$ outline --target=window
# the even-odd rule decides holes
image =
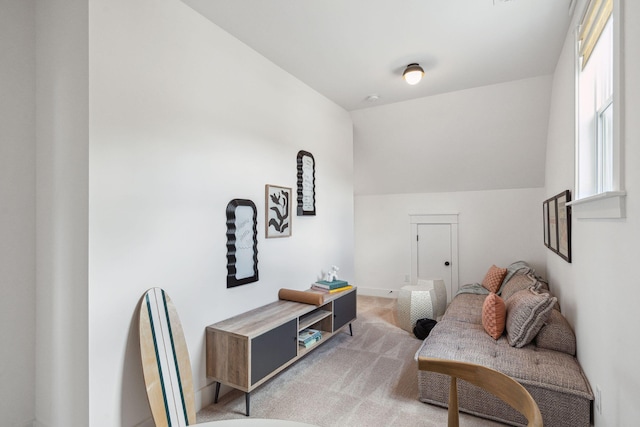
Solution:
[[[577,205],[583,200],[622,196],[621,153],[618,116],[620,104],[616,102],[616,94],[620,82],[616,82],[617,68],[616,60],[619,54],[615,28],[617,24],[614,14],[614,0],[590,0],[577,32],[577,98],[576,181],[576,201],[571,204]]]

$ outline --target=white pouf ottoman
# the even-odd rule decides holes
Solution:
[[[397,303],[398,321],[401,328],[411,333],[418,319],[427,318],[437,320],[444,314],[447,304],[447,296],[446,285],[442,279],[418,279],[417,285],[408,285],[401,288],[398,296]]]
[[[417,285],[421,286],[425,286],[429,288],[433,288],[435,292],[434,316],[437,316],[432,319],[438,320],[445,313],[447,305],[447,291],[445,282],[441,279],[417,279]]]
[[[432,286],[416,285],[408,285],[401,288],[397,300],[398,321],[400,327],[408,332],[413,333],[413,329],[418,319],[425,318],[435,319],[437,316],[436,299],[435,290]]]

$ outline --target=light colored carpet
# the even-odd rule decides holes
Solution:
[[[398,427],[427,426],[447,426],[447,410],[419,402],[417,384],[417,364],[413,359],[421,341],[397,326],[396,299],[358,296],[358,318],[353,324],[353,338],[348,333],[348,329],[328,340],[306,356],[251,393],[251,417],[299,421],[324,427],[337,426],[343,427],[372,426]],[[220,398],[219,402],[202,409],[198,414],[198,422],[202,422],[245,417],[245,402],[244,393],[233,390]],[[499,424],[461,413],[459,422],[463,426],[498,426]]]

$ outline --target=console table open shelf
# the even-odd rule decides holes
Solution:
[[[206,374],[216,382],[215,404],[218,400],[221,383],[245,392],[246,402],[246,416],[250,411],[250,392],[325,342],[348,325],[352,336],[351,322],[356,319],[356,287],[336,294],[325,295],[323,304],[319,306],[289,301],[280,300],[238,315],[206,327]],[[308,349],[298,345],[298,332],[306,328],[322,330],[322,338],[318,343]]]

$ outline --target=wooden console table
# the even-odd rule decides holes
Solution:
[[[356,319],[356,287],[350,290],[325,296],[323,304],[319,306],[280,300],[241,314],[206,327],[206,374],[216,382],[215,403],[218,401],[220,384],[224,384],[245,392],[246,402],[246,415],[249,416],[251,391],[326,341],[347,325],[353,336],[351,322]],[[298,332],[306,328],[322,330],[322,339],[315,345],[307,349],[298,344]]]

